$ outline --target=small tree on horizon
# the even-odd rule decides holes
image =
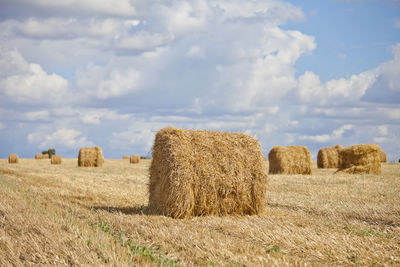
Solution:
[[[53,148],[49,148],[48,150],[42,151],[42,153],[43,155],[48,154],[50,159],[52,155],[56,155],[56,150]]]

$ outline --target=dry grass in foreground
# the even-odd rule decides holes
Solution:
[[[77,159],[63,159],[62,165],[50,165],[49,160],[20,159],[18,164],[8,164],[6,159],[0,159],[0,266],[55,265],[104,265],[123,266],[135,264],[142,266],[164,265],[173,266],[208,265],[255,266],[353,265],[400,266],[400,164],[386,163],[382,165],[382,175],[334,175],[334,169],[317,169],[314,163],[312,176],[292,175],[270,175],[267,196],[267,211],[260,216],[226,217],[207,216],[181,220],[147,213],[148,196],[147,191],[149,160],[143,160],[138,164],[129,164],[128,160],[106,160],[102,168],[77,168]]]

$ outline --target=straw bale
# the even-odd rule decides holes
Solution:
[[[51,160],[51,164],[60,164],[62,163],[62,159],[61,155],[52,155]]]
[[[385,152],[383,151],[381,151],[380,154],[380,161],[384,163],[387,162],[387,157]]]
[[[266,162],[258,142],[255,138],[239,133],[226,133],[202,130],[196,131],[168,127],[159,131],[156,135],[153,150],[153,157],[150,168],[149,199],[149,207],[152,212],[178,218],[186,218],[191,216],[212,215],[222,216],[227,214],[250,215],[258,214],[264,210],[266,205],[266,195],[267,181]]]
[[[19,159],[18,155],[16,154],[11,153],[9,154],[8,163],[13,164],[18,163]]]
[[[311,154],[308,149],[304,146],[276,146],[271,149],[268,156],[269,158],[269,174],[312,174],[311,164],[312,166]]]
[[[335,145],[337,146],[328,147],[320,149],[318,153],[317,160],[317,164],[318,168],[338,168],[339,166],[339,150],[343,148],[341,145]]]
[[[129,159],[129,156],[125,155],[124,154],[123,159]]]
[[[140,155],[131,155],[130,159],[130,163],[132,164],[135,163],[139,163],[140,161]]]
[[[339,168],[337,172],[341,173],[360,174],[358,173],[375,174],[381,174],[381,170],[380,155],[381,148],[377,145],[373,144],[363,144],[359,145],[355,145],[343,148],[339,153],[340,160],[339,161]]]
[[[35,159],[49,159],[49,155],[48,154],[44,154],[36,153],[35,155]]]
[[[83,167],[100,167],[103,165],[104,161],[102,150],[99,146],[95,146],[97,147],[91,147],[81,148],[79,152],[78,159],[78,166]]]

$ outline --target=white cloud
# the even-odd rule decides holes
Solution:
[[[203,48],[199,46],[195,45],[191,47],[190,47],[185,54],[186,57],[191,58],[204,59],[205,57],[205,52]]]
[[[141,31],[133,35],[119,36],[114,40],[114,46],[118,49],[122,50],[145,51],[150,51],[155,49],[160,46],[166,45],[169,42],[173,40],[173,36],[166,34],[156,33],[152,33],[144,31]]]
[[[122,147],[126,149],[131,148],[134,150],[150,151],[151,148],[154,141],[155,131],[151,131],[150,129],[146,129],[134,130],[119,132],[113,132],[110,142],[112,147],[120,148]]]
[[[129,69],[123,72],[115,70],[111,71],[108,79],[103,80],[99,83],[99,87],[98,96],[101,99],[105,99],[111,97],[115,97],[124,95],[137,89],[137,84],[140,77],[140,73],[134,69]]]
[[[115,110],[103,109],[83,109],[79,110],[76,110],[74,113],[79,116],[80,121],[84,123],[85,124],[100,125],[102,121],[125,121],[130,119],[132,115],[128,114],[118,114]]]
[[[384,136],[388,135],[388,127],[385,125],[380,125],[382,126],[378,126],[378,131],[380,135]]]
[[[232,20],[239,19],[260,21],[264,23],[268,23],[276,25],[284,22],[288,20],[300,20],[305,18],[304,14],[301,10],[301,8],[295,7],[289,3],[285,3],[278,1],[248,1],[244,2],[239,0],[224,0],[222,1],[211,1],[211,5],[215,8],[223,9],[220,15],[225,20]]]
[[[82,69],[76,73],[78,87],[89,96],[94,96],[100,99],[106,99],[112,97],[117,97],[122,96],[139,89],[139,85],[141,76],[140,72],[135,69],[129,68],[124,70],[114,69],[110,65],[104,67],[88,64],[85,69]]]
[[[120,29],[123,25],[115,19],[105,19],[91,18],[87,19],[67,18],[63,18],[55,17],[57,18],[42,19],[30,18],[24,21],[12,21],[12,27],[18,32],[28,37],[37,38],[45,38],[68,39],[82,37],[98,37],[111,35],[118,33]]]
[[[375,142],[379,144],[380,143],[388,143],[393,140],[389,139],[391,138],[383,137],[375,137],[373,138],[374,142]]]
[[[46,110],[40,110],[42,111],[38,111],[26,112],[25,115],[27,120],[31,121],[44,120],[48,120],[49,118],[49,112]]]
[[[230,88],[229,95],[224,95],[225,103],[228,108],[235,111],[256,109],[259,107],[264,107],[279,101],[291,90],[296,86],[296,84],[294,64],[302,54],[311,52],[315,47],[314,38],[303,34],[297,31],[286,31],[277,27],[269,28],[264,27],[260,36],[250,40],[257,43],[257,45],[244,43],[243,48],[237,50],[235,55],[237,62],[231,65],[216,67],[220,78],[216,85],[222,92],[222,88]]]
[[[331,134],[327,134],[308,136],[300,136],[299,139],[302,140],[306,140],[315,142],[324,143],[332,141],[338,141],[343,135],[346,131],[351,130],[354,128],[354,125],[343,125],[343,126],[337,129],[333,130]]]
[[[331,105],[347,103],[356,103],[361,100],[373,102],[384,102],[389,103],[394,102],[398,102],[400,98],[400,44],[397,44],[392,47],[393,55],[393,59],[383,63],[376,68],[362,73],[353,75],[349,79],[342,78],[322,83],[318,75],[309,70],[299,77],[297,88],[295,93],[298,99],[302,103],[306,103],[316,105]]]
[[[190,32],[204,30],[207,22],[206,17],[209,12],[209,8],[205,2],[201,1],[194,1],[190,4],[184,1],[180,2],[177,1],[170,6],[165,6],[161,7],[161,16],[164,16],[164,21],[167,31],[175,35],[182,35]]]
[[[50,134],[42,131],[36,132],[29,134],[27,138],[30,143],[36,144],[39,148],[43,149],[51,147],[72,148],[78,148],[83,146],[87,146],[94,145],[94,143],[87,140],[85,136],[82,136],[81,132],[74,129],[62,128]]]
[[[303,103],[307,103],[317,105],[322,105],[356,101],[360,99],[360,97],[364,95],[367,90],[375,81],[375,76],[373,72],[367,72],[357,75],[353,75],[348,79],[343,78],[335,80],[331,80],[325,83],[321,83],[319,76],[310,71],[308,71],[299,77],[296,93],[299,100]]]
[[[391,108],[393,109],[385,108],[381,108],[380,111],[384,113],[384,115],[392,119],[396,120],[400,120],[400,109],[398,108]]]
[[[40,65],[26,62],[17,50],[6,50],[2,49],[0,52],[0,70],[3,74],[0,74],[0,93],[4,94],[19,103],[46,102],[57,102],[64,98],[68,88],[68,82],[60,76],[56,74],[48,74],[42,69]]]

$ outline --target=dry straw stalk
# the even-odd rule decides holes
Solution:
[[[149,208],[153,212],[177,218],[186,218],[191,216],[208,215],[247,214],[251,215],[260,213],[265,209],[267,180],[266,163],[259,144],[255,138],[239,133],[226,133],[202,130],[198,131],[177,129],[177,128],[168,127],[159,131],[156,135],[153,150],[153,157],[150,169],[149,200]]]
[[[81,167],[100,167],[103,165],[104,161],[102,150],[99,146],[95,146],[97,147],[91,147],[81,148],[79,152],[78,159],[78,166]]]
[[[130,159],[130,163],[133,164],[139,163],[140,161],[140,155],[131,155]]]
[[[317,164],[318,168],[338,168],[339,166],[339,150],[343,148],[340,144],[335,146],[323,148],[319,150],[317,158]]]
[[[61,155],[52,155],[51,160],[51,164],[60,164],[62,163],[62,159]]]
[[[14,164],[18,163],[19,159],[19,158],[17,154],[10,153],[8,159],[8,163],[13,164]]]
[[[362,144],[360,145],[355,145],[343,148],[339,153],[340,161],[339,159],[340,164],[339,168],[337,172],[341,173],[360,174],[358,173],[375,174],[381,174],[381,160],[380,155],[381,149],[379,145],[373,144]]]
[[[308,149],[304,146],[276,146],[271,149],[268,156],[269,158],[269,174],[312,174],[311,164],[312,166],[311,154]]]

